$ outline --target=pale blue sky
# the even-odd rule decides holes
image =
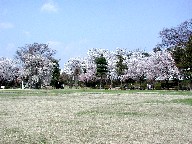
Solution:
[[[138,48],[148,51],[151,51],[160,40],[159,37],[159,32],[166,27],[168,28],[176,26],[188,19],[192,18],[192,0],[0,0],[0,57],[2,56],[12,58],[18,48],[34,42],[43,43],[49,43],[50,47],[57,50],[56,58],[61,59],[60,63],[61,69],[64,63],[72,57],[85,56],[88,49],[95,48],[102,48],[115,51],[116,47],[125,48],[129,50],[134,50]]]

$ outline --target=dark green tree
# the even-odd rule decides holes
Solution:
[[[63,71],[60,75],[59,80],[62,84],[66,85],[70,83],[71,79],[70,81],[70,75],[69,75],[64,72]]]
[[[124,59],[122,55],[118,54],[116,55],[118,60],[116,63],[116,70],[118,77],[122,76],[125,72],[125,71],[127,68],[127,66],[124,62],[125,59]],[[121,88],[122,86],[122,80],[121,82]]]
[[[192,91],[192,35],[189,39],[189,40],[184,47],[176,47],[172,49],[173,58],[174,58],[176,65],[179,69],[185,80],[187,80],[189,83],[189,87]]]
[[[51,86],[56,87],[54,88],[59,88],[60,82],[59,80],[60,76],[60,71],[59,60],[55,59],[52,59],[53,65],[53,69],[51,82]]]
[[[95,61],[97,67],[96,70],[96,76],[100,78],[100,90],[101,88],[103,79],[107,76],[108,69],[107,65],[108,67],[108,64],[105,57],[104,58],[102,54],[101,56],[96,58]]]
[[[179,26],[171,28],[167,28],[163,29],[160,33],[160,38],[161,36],[162,40],[161,44],[158,45],[158,47],[170,48],[173,47],[182,47],[186,45],[186,44],[189,40],[189,39],[192,35],[192,19],[189,20],[184,22],[179,25]]]
[[[184,80],[188,81],[189,87],[192,91],[192,19],[188,20],[190,21],[186,21],[177,27],[171,28],[169,29],[167,28],[160,32],[160,37],[162,38],[162,42],[159,46],[166,48],[172,52],[172,55],[175,61],[176,65],[180,71],[182,76]]]

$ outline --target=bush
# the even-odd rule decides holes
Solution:
[[[175,90],[179,90],[179,86],[174,86],[173,90],[174,89]]]
[[[185,90],[189,91],[190,89],[189,85],[189,81],[185,80],[183,80],[179,85],[179,89],[181,90]]]
[[[135,89],[135,86],[131,84],[129,84],[128,87],[128,89],[133,90]]]
[[[155,90],[161,90],[161,83],[159,82],[154,85]]]
[[[106,90],[108,90],[110,87],[110,85],[105,85],[104,88]]]
[[[148,87],[147,86],[146,84],[141,84],[140,89],[140,90],[144,90]]]
[[[127,85],[123,85],[119,87],[121,88],[119,89],[123,90],[127,90],[128,89]]]

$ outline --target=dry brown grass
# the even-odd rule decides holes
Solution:
[[[183,99],[188,98],[191,96],[174,95],[146,94],[139,93],[137,94],[97,94],[73,93],[71,94],[65,94],[58,96],[14,96],[0,97],[0,143],[13,143],[11,144],[20,143],[95,143],[140,143],[145,144],[152,143],[150,144],[159,143],[174,143],[176,144],[181,143],[185,144],[188,143],[192,143],[192,106],[179,103],[174,103],[172,99]]]

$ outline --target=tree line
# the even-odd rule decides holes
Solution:
[[[23,82],[26,88],[42,88],[48,86],[52,86],[56,88],[60,88],[64,85],[68,85],[70,87],[76,87],[83,86],[97,88],[111,88],[118,87],[122,89],[132,89],[136,88],[143,89],[149,84],[152,86],[156,86],[156,89],[167,88],[174,86],[178,89],[192,89],[192,19],[181,23],[178,27],[166,28],[159,33],[162,40],[160,44],[155,47],[152,52],[146,52],[139,49],[132,51],[122,48],[118,48],[114,51],[111,51],[104,49],[93,48],[87,51],[87,56],[82,58],[71,58],[68,62],[64,64],[64,67],[61,71],[59,64],[59,60],[55,59],[54,56],[56,52],[50,48],[47,44],[40,44],[38,43],[28,44],[23,47],[19,47],[14,60],[2,57],[0,60],[0,86],[4,85],[7,87],[20,87],[22,82]],[[171,81],[172,85],[169,85]]]

